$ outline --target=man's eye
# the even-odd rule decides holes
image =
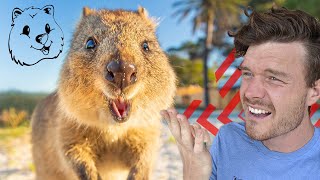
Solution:
[[[270,76],[269,79],[273,81],[280,81],[280,80],[273,76]]]
[[[245,77],[252,77],[253,76],[251,72],[242,72],[242,76]]]

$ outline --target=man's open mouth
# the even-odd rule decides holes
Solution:
[[[248,106],[249,115],[251,118],[258,119],[262,119],[267,117],[272,114],[272,113],[266,110],[258,108],[254,108],[250,106]]]
[[[130,102],[126,100],[122,97],[118,97],[117,99],[109,100],[109,106],[111,113],[113,116],[116,122],[123,123],[121,122],[126,122],[129,116],[131,106]]]

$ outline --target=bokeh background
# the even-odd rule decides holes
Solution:
[[[233,62],[220,79],[216,81],[215,73],[233,48],[233,39],[227,36],[227,30],[234,31],[248,20],[243,13],[245,7],[250,6],[259,11],[264,11],[272,6],[284,6],[290,9],[300,9],[320,18],[320,0],[273,0],[163,0],[159,1],[137,0],[86,0],[81,1],[43,0],[34,1],[12,0],[1,2],[0,11],[0,141],[0,179],[34,179],[34,166],[31,159],[30,148],[30,117],[35,106],[41,99],[56,89],[60,69],[67,53],[75,26],[81,15],[84,6],[96,9],[102,8],[136,10],[139,5],[147,9],[151,17],[159,18],[159,25],[157,31],[157,35],[161,46],[168,56],[179,78],[179,86],[175,101],[175,105],[181,114],[193,100],[202,100],[202,104],[189,120],[194,123],[208,104],[213,104],[217,109],[208,120],[218,128],[223,124],[216,119],[239,90],[241,79],[240,77],[223,98],[219,92],[224,85],[236,70],[236,66],[240,64],[242,59],[237,59]],[[21,66],[16,64],[11,60],[8,48],[8,40],[12,19],[12,10],[17,7],[23,9],[33,6],[39,8],[50,4],[54,6],[54,15],[64,34],[64,48],[62,54],[56,59],[43,61],[33,66]],[[182,179],[180,158],[173,139],[165,127],[162,137],[164,143],[160,151],[161,165],[156,166],[154,179]],[[234,121],[241,121],[238,116],[241,110],[239,103],[228,117]],[[313,123],[320,118],[319,109],[312,117]]]

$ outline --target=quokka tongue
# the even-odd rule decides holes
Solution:
[[[112,106],[113,110],[115,114],[119,117],[121,117],[121,115],[118,108],[115,101],[114,103],[113,101]]]
[[[126,104],[124,100],[124,98],[120,97],[116,100],[116,102],[115,103],[119,111],[122,110],[124,111],[126,108]]]

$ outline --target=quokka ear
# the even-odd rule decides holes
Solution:
[[[160,21],[159,19],[153,17],[149,17],[149,13],[148,12],[144,7],[140,6],[138,6],[138,8],[137,12],[140,16],[148,21],[149,21],[150,24],[155,28],[157,27]]]
[[[88,7],[83,7],[83,15],[84,17],[89,15],[95,12],[95,10],[91,9]]]
[[[47,5],[42,8],[42,9],[45,13],[50,15],[54,15],[54,6],[52,5]]]
[[[14,22],[14,19],[21,15],[23,12],[24,11],[18,8],[14,8],[12,12],[12,22]]]
[[[141,6],[138,6],[138,14],[143,17],[148,18],[149,18],[149,14],[147,10]]]

